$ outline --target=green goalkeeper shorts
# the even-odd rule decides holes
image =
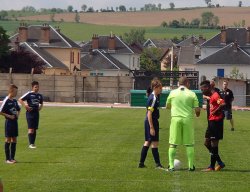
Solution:
[[[170,128],[169,143],[175,145],[193,145],[194,143],[194,134],[193,119],[188,118],[176,117],[172,117],[171,120]]]

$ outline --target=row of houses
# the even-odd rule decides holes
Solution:
[[[94,34],[91,40],[85,43],[77,43],[72,40],[61,33],[60,29],[51,26],[46,24],[40,25],[32,25],[28,26],[22,23],[19,28],[18,33],[10,38],[10,45],[14,51],[21,47],[26,50],[35,54],[46,63],[45,74],[70,74],[75,73],[87,76],[131,76],[130,70],[140,70],[140,56],[144,48],[156,47],[162,49],[161,68],[164,71],[170,65],[169,58],[173,56],[180,71],[199,71],[200,78],[205,78],[210,79],[214,77],[229,77],[232,70],[235,66],[243,74],[246,79],[250,76],[250,28],[227,28],[223,27],[219,33],[210,39],[206,40],[201,36],[192,36],[175,45],[171,40],[159,40],[149,39],[142,45],[135,43],[131,45],[127,45],[123,40],[114,34],[106,35],[102,35]]]

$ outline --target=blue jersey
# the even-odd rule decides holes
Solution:
[[[12,99],[12,100],[7,96],[3,101],[3,102],[0,108],[0,112],[10,115],[15,115],[17,118],[17,114],[19,110],[20,112],[20,108],[16,99]]]
[[[149,97],[148,98],[146,107],[147,109],[147,114],[149,110],[152,111],[152,119],[159,119],[160,116],[159,113],[160,100],[159,95],[157,96],[153,93],[155,92],[151,93]],[[147,120],[147,116],[146,114],[146,118]]]
[[[27,101],[28,106],[31,107],[33,112],[38,111],[39,109],[39,104],[43,104],[43,96],[41,94],[33,92],[34,91],[29,91],[20,98],[23,101]]]

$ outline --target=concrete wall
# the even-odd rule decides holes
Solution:
[[[41,74],[37,75],[23,74],[12,74],[0,73],[0,96],[6,96],[10,82],[18,86],[18,93],[17,97],[19,97],[31,89],[31,82],[34,80],[38,81],[40,85],[40,91],[44,96],[46,100],[54,102],[93,102],[116,103],[120,103],[129,102],[130,96],[129,98],[130,91],[133,87],[133,81],[131,77],[125,77],[127,76],[119,77],[121,76],[113,77],[89,77],[91,76],[86,77],[79,75],[59,75],[49,75]]]

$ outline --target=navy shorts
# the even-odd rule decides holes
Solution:
[[[39,121],[39,114],[38,110],[37,112],[27,112],[26,110],[26,117],[29,130],[30,128],[33,129],[38,129]]]
[[[18,124],[17,120],[12,120],[6,119],[5,124],[5,137],[17,137],[18,135]]]
[[[226,120],[231,120],[232,118],[232,110],[230,109],[224,109],[224,115]]]
[[[222,120],[216,121],[209,121],[209,124],[205,134],[205,138],[217,140],[222,140],[223,138],[223,118]]]
[[[153,118],[153,123],[155,131],[155,136],[152,136],[150,133],[150,126],[148,121],[147,118],[144,122],[145,134],[145,141],[159,141],[159,124],[158,120],[154,120]]]

